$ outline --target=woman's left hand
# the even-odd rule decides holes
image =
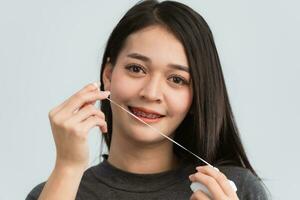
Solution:
[[[212,167],[207,165],[208,166],[200,166],[196,168],[197,172],[196,173],[189,176],[189,179],[193,182],[199,182],[206,186],[209,191],[210,192],[213,199],[214,200],[238,200],[238,197],[236,193],[232,188],[227,178],[222,172],[218,171]],[[210,200],[211,198],[203,192],[199,190],[198,190],[193,193],[193,194],[190,199],[191,200]]]

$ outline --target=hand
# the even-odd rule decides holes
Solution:
[[[100,128],[102,132],[107,132],[107,126],[104,113],[95,107],[94,105],[97,100],[105,99],[109,95],[108,91],[103,92],[94,84],[89,84],[58,106],[52,109],[48,114],[56,147],[56,167],[59,166],[75,168],[79,168],[85,170],[88,164],[89,159],[88,138],[88,131],[97,125]]]
[[[189,176],[190,180],[193,182],[199,182],[206,186],[207,188],[211,194],[213,199],[216,200],[238,200],[238,197],[236,193],[232,188],[227,178],[222,172],[218,171],[212,167],[207,165],[208,166],[200,166],[196,168],[197,172],[196,173]],[[195,191],[197,192],[194,192],[190,199],[193,200],[210,200],[211,198],[203,192],[199,190]]]

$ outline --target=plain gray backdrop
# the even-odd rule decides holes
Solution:
[[[33,187],[48,178],[55,163],[55,147],[48,119],[48,112],[88,83],[99,80],[100,62],[106,41],[113,28],[123,15],[136,1],[107,1],[93,0],[89,1],[35,0],[14,0],[10,1],[0,1],[0,95],[0,117],[1,129],[0,152],[1,159],[0,182],[0,200],[24,199]],[[221,1],[213,0],[189,1],[182,1],[197,11],[206,19],[213,33],[220,58],[232,106],[246,151],[256,171],[264,180],[275,199],[293,199],[299,195],[299,151],[299,104],[300,100],[299,89],[300,82],[298,78],[300,71],[299,59],[300,33],[299,2],[291,0],[280,1],[272,0],[233,0]],[[93,128],[89,136],[91,165],[98,164],[100,137],[99,129]]]

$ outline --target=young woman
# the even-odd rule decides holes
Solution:
[[[177,2],[167,1],[160,3],[156,1],[142,1],[131,8],[119,22],[109,37],[103,57],[100,79],[101,83],[100,89],[92,83],[88,85],[48,113],[57,150],[56,164],[48,180],[38,185],[28,194],[27,199],[82,199],[114,200],[119,199],[162,199],[167,200],[197,199],[208,200],[267,199],[263,184],[251,165],[245,153],[231,109],[217,52],[209,26],[199,14],[187,6]],[[88,169],[88,131],[95,126],[99,126],[104,135],[109,152],[101,163]],[[107,99],[108,96],[113,101],[202,158],[220,170],[218,171],[202,162],[194,156],[159,134]],[[202,183],[208,190],[210,194],[198,190],[194,192],[189,188],[192,182]],[[101,100],[101,111],[94,106],[96,100]],[[227,180],[232,180],[238,189],[236,193]]]

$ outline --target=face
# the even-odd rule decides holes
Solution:
[[[163,116],[153,120],[141,119],[170,137],[174,137],[174,132],[189,111],[192,101],[193,94],[191,77],[189,73],[189,68],[183,45],[169,32],[161,26],[151,26],[129,35],[123,48],[119,54],[116,63],[113,67],[108,63],[105,67],[103,77],[104,86],[105,90],[110,90],[111,94],[110,98],[126,109],[133,112],[134,108],[141,108],[147,111],[153,111]],[[113,137],[121,136],[134,141],[149,143],[155,143],[166,140],[165,138],[115,105],[111,103],[113,123]]]

